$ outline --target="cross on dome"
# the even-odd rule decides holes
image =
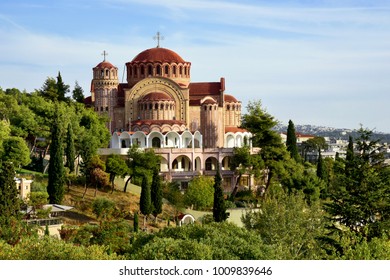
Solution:
[[[106,56],[109,54],[104,50],[102,54],[100,55],[103,55],[104,59],[103,61],[106,61]]]
[[[165,37],[161,36],[160,32],[157,32],[156,36],[153,37],[154,40],[157,40],[157,48],[161,47],[160,46],[160,40],[164,40],[164,38]]]

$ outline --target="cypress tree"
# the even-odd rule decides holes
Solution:
[[[9,220],[9,218],[18,214],[20,209],[20,205],[19,203],[17,187],[14,179],[15,175],[13,164],[9,162],[0,163],[0,218],[0,222],[5,222]]]
[[[157,218],[158,214],[162,213],[162,192],[161,179],[158,171],[156,168],[153,173],[153,178],[151,188],[151,199],[153,207],[153,212],[152,210],[153,215]]]
[[[220,172],[219,167],[217,167],[217,172],[214,179],[214,194],[213,213],[213,217],[215,222],[221,222],[225,221],[228,217],[228,215],[226,212],[226,206],[223,193],[222,186],[222,178]]]
[[[56,84],[57,90],[57,100],[60,101],[67,101],[68,99],[65,94],[69,92],[69,85],[64,84],[64,83],[61,76],[60,72],[58,72],[57,80]]]
[[[317,164],[317,168],[316,173],[319,178],[324,180],[325,179],[325,175],[324,164],[323,159],[321,154],[321,150],[319,148],[319,152]]]
[[[138,232],[139,230],[139,217],[138,212],[135,212],[134,217],[133,228],[134,232]]]
[[[151,197],[151,191],[147,176],[143,176],[142,181],[141,191],[140,200],[140,210],[141,212],[144,216],[144,227],[146,223],[146,217],[151,214],[152,210]]]
[[[48,184],[47,191],[49,195],[49,202],[52,204],[60,204],[64,196],[64,174],[63,153],[63,149],[59,117],[57,112],[55,118],[52,128],[51,137],[50,152],[50,156],[48,172]]]
[[[65,166],[69,168],[70,173],[74,172],[75,168],[74,159],[75,161],[75,155],[74,136],[73,131],[71,123],[68,124],[66,143],[66,147],[65,151],[66,159],[66,164]]]
[[[345,166],[345,171],[346,175],[350,175],[351,170],[353,169],[354,163],[354,157],[355,159],[354,150],[354,145],[352,136],[349,136],[349,140],[346,153]]]
[[[287,136],[286,143],[287,149],[290,153],[291,158],[292,158],[297,161],[299,161],[299,156],[297,146],[297,141],[295,128],[294,124],[290,119],[289,121],[287,131]]]

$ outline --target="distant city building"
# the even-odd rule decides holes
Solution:
[[[191,82],[191,63],[185,60],[175,52],[159,46],[141,52],[125,65],[127,82],[123,83],[118,82],[118,68],[106,60],[107,52],[103,53],[105,59],[93,68],[93,78],[91,84],[91,96],[86,99],[86,103],[93,107],[97,113],[107,115],[110,119],[108,127],[112,134],[109,148],[100,150],[101,155],[115,154],[126,155],[130,146],[135,144],[142,148],[153,148],[162,158],[160,170],[167,180],[181,181],[183,186],[196,175],[214,175],[218,164],[221,169],[226,192],[232,189],[235,183],[234,171],[230,171],[230,159],[233,154],[233,147],[242,147],[245,143],[251,146],[251,133],[240,128],[241,120],[241,102],[231,95],[226,93],[224,77],[216,82]],[[251,184],[251,180],[243,178],[242,184],[246,185]]]

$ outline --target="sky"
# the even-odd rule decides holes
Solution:
[[[124,75],[124,66],[143,50],[156,47],[155,35],[158,31],[164,37],[159,46],[175,51],[186,61],[191,62],[191,82],[218,82],[222,76],[226,81],[226,93],[234,96],[242,102],[244,109],[251,101],[261,101],[263,109],[285,125],[290,119],[296,124],[308,124],[340,128],[356,129],[361,126],[379,132],[390,132],[390,0],[266,0],[165,0],[0,0],[0,85],[1,89],[16,88],[30,92],[40,89],[48,77],[57,77],[59,70],[64,81],[73,89],[76,81],[84,90],[84,95],[89,96],[93,67],[103,60],[102,51],[108,52],[107,60],[119,68],[120,83]]]

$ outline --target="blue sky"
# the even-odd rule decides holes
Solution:
[[[214,1],[204,0],[97,0],[93,1],[81,0],[1,0],[0,6],[0,86],[4,89],[14,87],[30,92],[41,87],[47,77],[56,77],[59,70],[64,80],[72,89],[76,80],[83,87],[85,95],[89,95],[92,68],[102,61],[101,53],[105,50],[109,53],[107,60],[117,66],[122,77],[125,63],[132,60],[139,52],[157,45],[153,38],[158,30],[165,37],[160,46],[173,50],[192,63],[191,78],[193,82],[208,82],[219,81],[221,76],[226,78],[226,92],[235,96],[246,106],[248,101],[261,100],[264,108],[280,122],[287,123],[290,119],[296,124],[310,124],[344,128],[359,128],[360,124],[367,128],[390,133],[390,1],[336,0],[323,1],[301,0],[245,1],[227,0]]]

